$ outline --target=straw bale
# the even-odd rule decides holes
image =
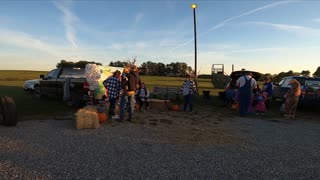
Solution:
[[[75,125],[77,129],[91,129],[91,128],[95,129],[99,127],[99,120],[96,109],[95,107],[91,107],[89,106],[79,110],[78,111],[75,115]]]

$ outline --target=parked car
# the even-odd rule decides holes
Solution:
[[[285,77],[278,83],[280,84],[275,84],[273,98],[276,99],[284,99],[284,96],[287,91],[292,87],[289,83],[292,79],[296,79],[300,83],[301,87],[301,93],[299,103],[300,107],[302,105],[313,104],[315,103],[320,104],[320,78],[316,78],[300,76],[287,76],[289,77]]]
[[[39,97],[47,96],[48,97],[52,97],[60,99],[69,98],[78,103],[79,104],[83,102],[84,95],[88,94],[88,88],[85,88],[86,79],[85,74],[85,68],[76,68],[68,67],[66,68],[60,68],[54,69],[47,73],[47,75],[40,75],[40,79],[29,80],[24,83],[23,87],[25,91],[32,92],[34,96]],[[66,84],[66,80],[69,85],[67,88],[64,88]]]
[[[32,79],[34,80],[29,80],[25,81],[25,84],[24,82],[23,87],[24,91],[28,92],[33,93],[35,89],[35,86],[39,85],[39,80],[42,80],[40,79]]]

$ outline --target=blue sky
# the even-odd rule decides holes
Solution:
[[[185,62],[194,68],[193,15],[190,5],[196,3],[198,45],[198,72],[210,73],[212,63],[225,64],[226,72],[230,73],[232,63],[237,71],[242,68],[259,71],[263,73],[277,73],[291,70],[298,72],[309,70],[313,73],[320,64],[320,1],[299,1],[295,0],[283,1],[234,1],[228,0],[224,1],[154,0],[104,0],[52,1],[28,0],[24,1],[18,0],[2,0],[0,4],[0,69],[49,70],[55,67],[56,63],[63,59],[72,61],[83,60],[91,60],[100,62],[106,65],[111,61],[132,59],[136,57],[138,64],[148,61],[168,63],[173,62]]]

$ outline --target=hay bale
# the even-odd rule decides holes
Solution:
[[[96,108],[92,106],[88,106],[84,108],[77,111],[77,112],[75,115],[75,125],[77,129],[95,129],[99,127],[99,120]]]

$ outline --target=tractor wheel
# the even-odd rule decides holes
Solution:
[[[7,126],[16,126],[17,122],[17,116],[16,107],[15,103],[11,97],[5,96],[1,98],[0,104],[2,114],[3,124]]]

